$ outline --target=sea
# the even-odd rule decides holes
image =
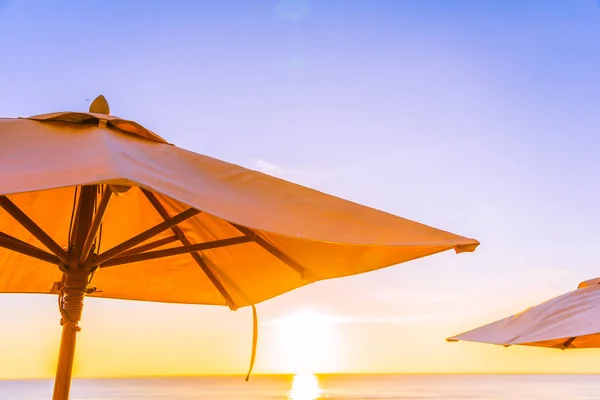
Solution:
[[[246,383],[242,377],[235,376],[205,377],[89,379],[74,379],[70,399],[75,400],[224,400],[404,400],[412,399],[467,400],[530,400],[583,400],[600,399],[600,375],[323,375],[299,374],[301,375],[254,376]],[[53,384],[51,380],[0,380],[0,400],[50,400]]]

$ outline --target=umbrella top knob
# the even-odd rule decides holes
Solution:
[[[89,108],[89,112],[92,113],[102,114],[109,115],[110,113],[110,108],[108,103],[106,99],[103,95],[99,95],[91,104]]]

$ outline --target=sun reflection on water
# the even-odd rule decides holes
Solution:
[[[315,375],[307,373],[302,373],[294,376],[292,384],[292,388],[289,394],[289,400],[319,400],[321,393],[321,391],[317,377]]]

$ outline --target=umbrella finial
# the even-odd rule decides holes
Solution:
[[[110,113],[110,108],[108,103],[106,99],[103,95],[99,95],[91,104],[89,108],[89,112],[94,113],[109,115]]]

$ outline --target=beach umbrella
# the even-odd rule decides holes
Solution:
[[[270,176],[176,147],[137,123],[110,115],[108,103],[101,95],[91,104],[89,112],[61,112],[30,117],[0,119],[0,293],[52,293],[58,295],[63,326],[53,400],[68,400],[75,344],[85,296],[173,303],[221,305],[234,309],[250,305],[254,312],[253,361],[256,347],[256,315],[255,304],[316,281],[363,273],[452,249],[458,253],[474,251],[479,242],[347,201]]]
[[[447,339],[449,341],[469,341],[507,346],[518,345],[544,347],[562,349],[587,348],[600,348],[600,278],[580,282],[577,289],[554,298],[509,317]]]

